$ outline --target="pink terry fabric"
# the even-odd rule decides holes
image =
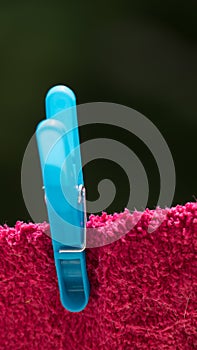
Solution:
[[[46,225],[28,224],[18,221],[13,229],[5,225],[0,227],[0,350],[7,350],[112,350],[153,349],[188,350],[197,348],[197,203],[188,203],[184,206],[179,205],[167,210],[166,218],[156,231],[149,233],[147,229],[154,212],[146,209],[137,225],[125,235],[116,241],[103,247],[87,249],[87,265],[91,288],[91,293],[89,303],[85,310],[79,313],[70,313],[62,307],[60,302],[52,251],[51,240],[44,232]],[[88,227],[99,227],[105,235],[105,229],[111,220],[115,222],[121,214],[108,215],[104,213],[101,217],[91,216],[88,223]],[[131,215],[127,210],[123,216]]]

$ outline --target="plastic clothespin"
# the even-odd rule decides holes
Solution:
[[[81,163],[81,159],[75,94],[67,87],[59,85],[50,89],[46,97],[46,119],[39,124],[36,131],[36,135],[45,192],[45,196],[52,240],[55,262],[62,305],[69,311],[76,312],[83,310],[86,306],[88,302],[90,289],[86,267],[85,249],[86,243],[86,222],[85,189],[83,183],[83,176]]]

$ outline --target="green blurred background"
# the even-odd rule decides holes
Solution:
[[[38,123],[44,116],[44,97],[49,88],[57,84],[69,85],[76,92],[78,103],[101,101],[123,104],[138,110],[154,122],[168,143],[174,159],[177,174],[176,191],[173,204],[183,204],[188,201],[193,201],[197,191],[195,171],[196,167],[197,93],[197,1],[175,1],[137,0],[129,2],[84,2],[50,1],[16,2],[12,1],[0,5],[0,81],[1,134],[0,141],[1,177],[1,192],[0,223],[14,224],[17,219],[27,221],[31,219],[25,207],[22,196],[20,183],[21,167],[24,151]],[[154,160],[148,149],[135,137],[117,130],[95,126],[81,129],[81,140],[84,141],[93,137],[113,137],[128,145],[141,160],[146,170],[150,185],[149,208],[155,208],[159,193],[159,174]],[[100,160],[87,165],[84,170],[86,186],[88,190],[88,199],[93,200],[97,198],[97,184],[103,177],[111,177],[119,190],[113,203],[107,208],[108,212],[119,211],[124,208],[129,190],[127,177],[119,167],[107,161]]]

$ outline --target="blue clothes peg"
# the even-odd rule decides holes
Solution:
[[[50,89],[46,97],[46,120],[39,123],[36,132],[36,136],[42,172],[48,216],[49,220],[55,262],[62,305],[69,311],[76,312],[83,310],[86,306],[88,302],[90,289],[86,267],[85,249],[86,243],[86,220],[85,189],[83,183],[83,175],[82,170],[78,126],[75,95],[68,87],[59,85]]]

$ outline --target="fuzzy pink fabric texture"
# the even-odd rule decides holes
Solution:
[[[155,349],[186,350],[197,349],[197,203],[188,203],[184,206],[178,205],[168,210],[165,219],[159,227],[154,232],[148,232],[148,226],[155,211],[146,209],[135,227],[113,243],[100,247],[87,249],[87,266],[91,289],[89,302],[84,311],[77,313],[71,313],[64,309],[60,302],[52,249],[51,240],[45,233],[45,225],[17,222],[15,227],[0,226],[0,350],[13,350],[120,350]],[[104,213],[100,216],[91,215],[88,222],[88,227],[99,228],[104,235],[108,222],[115,221],[122,215],[126,216],[132,215],[127,211],[123,214],[108,215]],[[119,227],[120,231],[125,229],[123,223]]]

